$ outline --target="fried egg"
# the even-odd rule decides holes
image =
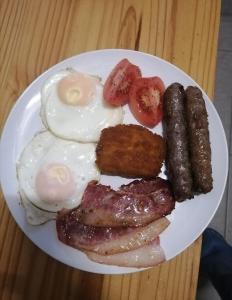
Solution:
[[[23,192],[22,190],[20,191],[21,201],[22,202],[24,209],[25,207],[26,216],[28,223],[32,225],[40,225],[52,220],[56,219],[56,212],[50,212],[40,209],[37,207],[29,200],[27,198]]]
[[[62,208],[66,208],[70,209],[79,205],[84,191],[89,181],[94,180],[99,180],[100,173],[95,164],[95,144],[91,143],[80,143],[72,141],[63,140],[53,135],[48,131],[45,131],[36,135],[25,148],[22,153],[17,164],[17,170],[19,186],[19,190],[22,196],[32,203],[36,207],[47,212],[56,212]]]
[[[80,142],[97,142],[100,136],[101,130],[107,127],[116,125],[122,122],[123,118],[123,112],[121,107],[113,107],[103,101],[103,87],[98,77],[88,75],[69,69],[59,72],[48,79],[43,88],[41,94],[41,117],[44,124],[52,133],[59,137]]]

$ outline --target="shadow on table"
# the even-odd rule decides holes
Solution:
[[[44,299],[42,300],[51,299],[75,299],[96,300],[101,298],[102,280],[103,276],[74,269],[57,262],[55,262],[57,266],[54,273],[54,268],[49,277],[49,270],[47,270],[42,279],[41,277],[36,278],[35,274],[28,274],[25,276],[18,274],[6,274],[0,273],[0,299],[11,299],[24,300],[31,299],[35,300]]]

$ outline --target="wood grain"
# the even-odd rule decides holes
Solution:
[[[165,59],[175,64],[189,74],[203,87],[210,97],[213,97],[215,75],[216,57],[220,12],[220,0],[142,0],[97,0],[52,0],[48,1],[26,0],[1,0],[0,5],[0,109],[1,131],[12,107],[21,93],[34,79],[51,66],[66,58],[79,53],[91,50],[107,48],[124,48],[147,52]],[[0,206],[0,299],[122,299],[142,299],[146,300],[155,299],[182,299],[187,300],[195,299],[201,242],[201,237],[185,251],[174,259],[159,266],[142,272],[120,276],[103,276],[72,269],[52,259],[42,252],[25,237],[12,218],[1,193]]]

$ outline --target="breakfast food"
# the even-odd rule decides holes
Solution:
[[[123,59],[113,68],[104,85],[104,89],[103,93],[105,101],[115,106],[125,105],[127,102],[131,111],[137,121],[142,125],[153,128],[162,120],[163,114],[163,96],[165,89],[164,83],[161,78],[157,76],[151,77],[142,77],[141,71],[138,66],[134,65],[126,59]]]
[[[147,181],[143,180],[136,180],[127,185],[122,185],[117,192],[113,190],[108,186],[104,186],[95,182],[91,182],[86,189],[80,206],[71,210],[65,209],[59,212],[56,221],[57,234],[60,241],[70,246],[85,252],[89,258],[96,262],[137,267],[151,266],[165,260],[165,256],[163,251],[159,244],[159,234],[168,227],[170,222],[163,216],[169,213],[174,209],[175,203],[167,181],[157,177],[157,179]]]
[[[137,66],[133,64],[127,59],[123,59],[116,65],[109,75],[104,85],[103,95],[106,102],[112,105],[119,106],[128,103],[129,99],[129,92],[133,83],[136,78],[141,77],[141,72],[138,66]]]
[[[113,126],[122,122],[123,116],[122,108],[108,105],[103,100],[103,87],[98,77],[88,75],[69,69],[59,72],[48,79],[43,88],[41,94],[41,117],[45,126],[55,135],[61,138],[82,142],[96,142],[99,138],[102,129],[106,127]]]
[[[163,138],[159,135],[153,133],[144,127],[137,125],[129,124],[131,125],[119,125],[103,129],[96,150],[96,163],[102,173],[133,178],[140,177],[145,178],[156,177],[159,173],[166,154],[166,146]]]
[[[209,137],[208,118],[204,100],[200,88],[189,86],[185,92],[183,86],[178,83],[173,83],[166,89],[164,96],[164,130],[167,142],[167,173],[172,185],[176,201],[182,201],[189,198],[192,198],[195,193],[207,193],[212,190],[213,186],[211,158],[211,150]]]
[[[185,93],[182,85],[174,83],[165,90],[164,82],[158,77],[142,77],[139,67],[123,58],[112,71],[103,87],[99,77],[85,74],[69,69],[63,70],[50,77],[43,87],[41,94],[41,108],[40,115],[44,124],[48,131],[38,133],[23,150],[17,165],[19,190],[29,223],[35,225],[41,224],[49,220],[55,219],[58,239],[63,243],[83,252],[93,261],[105,264],[139,268],[153,266],[166,260],[165,254],[160,244],[159,236],[171,223],[166,217],[175,209],[175,200],[182,201],[193,196],[194,192],[209,192],[212,187],[211,155],[209,141],[207,114],[202,96],[197,88],[189,87]],[[148,127],[154,127],[162,120],[164,111],[164,131],[166,140],[161,136],[140,125],[128,124],[121,124],[123,117],[122,105],[127,104],[136,121]],[[100,183],[100,173],[130,178],[142,178],[120,186],[117,190]],[[167,161],[168,176],[170,181],[157,177],[166,157],[166,149],[168,153]],[[189,155],[189,146],[191,150],[191,165]],[[200,169],[204,173],[201,179]]]
[[[60,241],[67,245],[83,251],[90,251],[95,252],[101,255],[108,255],[127,251],[135,249],[147,244],[156,238],[168,226],[170,222],[164,217],[152,222],[145,226],[135,227],[97,227],[89,225],[85,225],[79,221],[79,209],[66,210],[64,209],[58,213],[56,221],[57,234]]]
[[[198,87],[189,86],[186,90],[186,113],[188,130],[191,162],[192,170],[193,177],[194,189],[197,192],[207,193],[212,190],[213,186],[212,170],[211,161],[211,151],[209,137],[208,121],[208,117],[202,93]]]
[[[164,84],[160,77],[154,76],[156,77],[148,77],[146,78],[142,77],[138,78],[134,81],[129,94],[129,107],[136,120],[141,124],[151,128],[155,127],[163,118],[163,96],[165,89]]]
[[[127,185],[123,185],[116,191],[109,186],[107,186],[93,182],[89,183],[84,193],[79,209],[80,213],[78,218],[82,224],[105,227],[132,226],[143,226],[151,222],[171,213],[175,206],[175,203],[169,183],[163,179],[158,177],[151,180],[136,180]]]
[[[25,148],[22,153],[17,164],[17,170],[20,193],[36,207],[47,212],[56,212],[63,208],[71,208],[75,207],[80,203],[82,195],[89,181],[94,180],[98,180],[100,176],[99,172],[95,164],[95,145],[90,143],[80,143],[59,139],[46,130],[36,135]]]
[[[189,198],[193,198],[192,179],[191,168],[189,156],[189,152],[187,135],[188,135],[187,131],[185,113],[184,103],[185,99],[185,95],[183,86],[178,83],[172,83],[166,90],[164,96],[164,130],[166,138],[167,144],[167,171],[170,182],[171,181],[176,201],[182,201]]]
[[[52,220],[55,220],[56,218],[56,212],[52,212],[43,210],[37,207],[26,197],[25,193],[21,190],[20,189],[20,193],[21,201],[25,211],[27,222],[32,225],[40,225]]]
[[[159,238],[157,238],[148,244],[134,250],[129,251],[115,254],[111,255],[101,255],[97,253],[93,252],[85,252],[89,258],[94,261],[102,264],[122,266],[126,267],[130,267],[143,268],[157,265],[165,261],[165,255],[163,250],[160,245]]]

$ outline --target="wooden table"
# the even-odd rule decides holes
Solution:
[[[9,112],[15,102],[24,89],[39,75],[49,67],[70,56],[93,49],[114,48],[125,48],[143,51],[159,56],[177,65],[189,74],[203,87],[210,97],[213,96],[218,35],[220,15],[220,1],[216,0],[142,0],[65,0],[44,1],[34,0],[1,0],[0,5],[0,87],[1,102],[0,117],[2,129]],[[188,300],[195,299],[197,283],[201,245],[201,237],[196,241],[185,251],[174,259],[159,266],[145,271],[128,275],[105,276],[88,273],[73,269],[50,258],[35,246],[31,242],[19,229],[9,212],[3,197],[1,195],[0,208],[0,299],[100,299],[108,300],[141,299],[145,300],[156,299],[169,299]]]

